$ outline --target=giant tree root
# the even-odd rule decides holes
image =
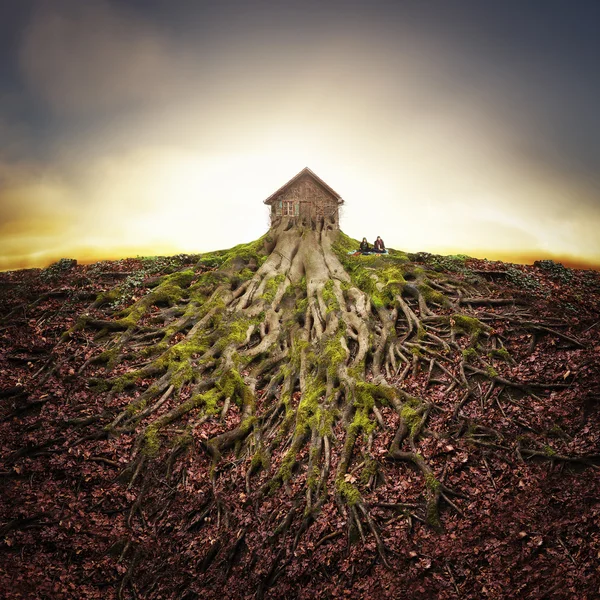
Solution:
[[[321,531],[315,549],[344,537],[348,550],[356,541],[372,541],[382,565],[390,565],[382,518],[386,510],[442,531],[445,510],[464,514],[464,493],[444,483],[445,466],[428,462],[420,444],[440,436],[428,428],[432,418],[459,424],[447,437],[468,436],[473,443],[504,448],[498,433],[473,421],[461,412],[472,402],[502,406],[511,391],[525,397],[531,390],[560,389],[565,381],[520,381],[499,374],[496,369],[512,360],[500,336],[475,311],[474,306],[499,307],[490,318],[514,319],[549,336],[554,330],[512,315],[515,304],[511,298],[490,297],[487,283],[480,298],[475,284],[413,267],[400,252],[369,260],[346,255],[353,245],[342,233],[322,227],[318,230],[279,227],[253,244],[203,258],[197,267],[162,277],[142,298],[113,315],[106,308],[105,296],[96,300],[63,339],[63,343],[93,329],[101,349],[80,364],[77,378],[106,393],[106,406],[119,407],[75,421],[86,439],[127,438],[130,455],[119,477],[136,495],[127,517],[127,526],[164,530],[168,525],[168,508],[190,489],[203,501],[189,514],[185,531],[197,531],[204,553],[197,572],[225,579],[234,571],[261,573],[259,593],[264,594],[287,570],[303,537],[323,514],[339,516],[346,528]],[[382,473],[392,463],[413,471],[422,481],[422,496],[409,503],[376,496],[377,487],[386,485]],[[118,590],[125,595],[145,561],[137,549]],[[270,539],[261,541],[251,535],[250,522],[254,517],[269,524]],[[597,457],[568,457],[556,453],[552,460],[596,464]],[[452,399],[453,412],[441,407],[435,400],[440,394]],[[89,459],[113,467],[119,463],[107,457],[93,456]],[[541,457],[543,451],[520,449],[526,457]],[[557,337],[581,348],[579,341],[558,332]],[[139,583],[149,589],[158,581],[150,576]],[[47,444],[21,451],[23,455],[43,451]],[[267,559],[258,555],[265,545],[273,549]],[[182,588],[195,589],[190,580]]]

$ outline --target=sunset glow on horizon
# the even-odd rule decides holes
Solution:
[[[306,165],[345,198],[340,227],[354,238],[381,236],[389,247],[412,252],[456,253],[521,262],[550,257],[575,266],[600,266],[599,124],[600,84],[594,61],[599,42],[587,27],[592,16],[585,7],[569,10],[551,2],[543,13],[511,3],[495,8],[445,9],[445,2],[425,7],[416,2],[306,2],[301,11],[268,2],[226,4],[123,0],[27,0],[15,8],[1,7],[0,21],[10,36],[1,50],[7,75],[0,86],[0,269],[42,266],[66,255],[84,262],[127,256],[206,252],[257,239],[268,229],[268,212],[262,201]]]

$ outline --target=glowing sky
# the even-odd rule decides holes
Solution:
[[[388,246],[409,251],[449,252],[518,260],[553,257],[600,265],[600,2],[577,1],[398,0],[394,2],[345,0],[291,2],[150,0],[17,0],[0,2],[0,269],[45,265],[62,255],[86,260],[122,256],[203,251],[228,247],[260,237],[269,225],[263,199],[307,165],[345,198],[341,229],[356,238],[382,236]]]

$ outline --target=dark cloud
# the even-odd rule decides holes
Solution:
[[[139,15],[132,14],[101,0],[78,1],[74,0],[55,0],[39,2],[24,36],[20,54],[20,62],[24,79],[32,93],[48,103],[54,112],[73,116],[90,115],[123,109],[133,104],[139,106],[167,98],[177,71],[178,57],[166,38],[161,35],[159,28]]]

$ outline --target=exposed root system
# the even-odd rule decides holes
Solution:
[[[570,385],[569,378],[517,367],[545,341],[569,350],[586,348],[582,341],[562,330],[560,321],[541,321],[523,297],[506,296],[482,276],[443,272],[411,261],[400,251],[377,257],[352,256],[356,244],[339,231],[278,227],[253,244],[202,256],[197,265],[145,282],[147,292],[122,305],[123,278],[118,276],[115,287],[99,295],[63,336],[51,356],[22,359],[33,363],[41,386],[66,366],[56,362],[59,350],[87,343],[88,350],[70,363],[74,402],[71,417],[55,429],[56,436],[17,449],[5,459],[7,465],[59,448],[77,455],[86,446],[86,460],[113,471],[131,500],[121,513],[131,537],[114,548],[123,566],[117,596],[207,597],[207,589],[222,589],[232,577],[246,580],[260,598],[289,575],[303,574],[315,555],[332,561],[351,554],[357,543],[371,549],[376,564],[390,569],[401,551],[391,539],[398,523],[443,532],[447,519],[469,518],[471,490],[465,462],[476,460],[496,489],[499,468],[491,453],[509,462],[531,460],[596,469],[600,459],[597,451],[570,453],[549,448],[545,434],[527,422],[524,436],[509,438],[505,432],[523,428],[528,401],[562,391]],[[167,540],[179,554],[176,590],[166,591],[161,582],[174,563],[162,559],[152,540]],[[9,523],[3,528],[30,527],[49,519],[42,514]],[[39,409],[48,398],[16,407],[5,420]],[[510,351],[519,335],[527,349],[515,358]],[[83,390],[103,401],[87,405]],[[19,395],[20,387],[2,391],[3,396]],[[104,451],[118,440],[119,455]],[[459,589],[451,571],[452,589]]]

